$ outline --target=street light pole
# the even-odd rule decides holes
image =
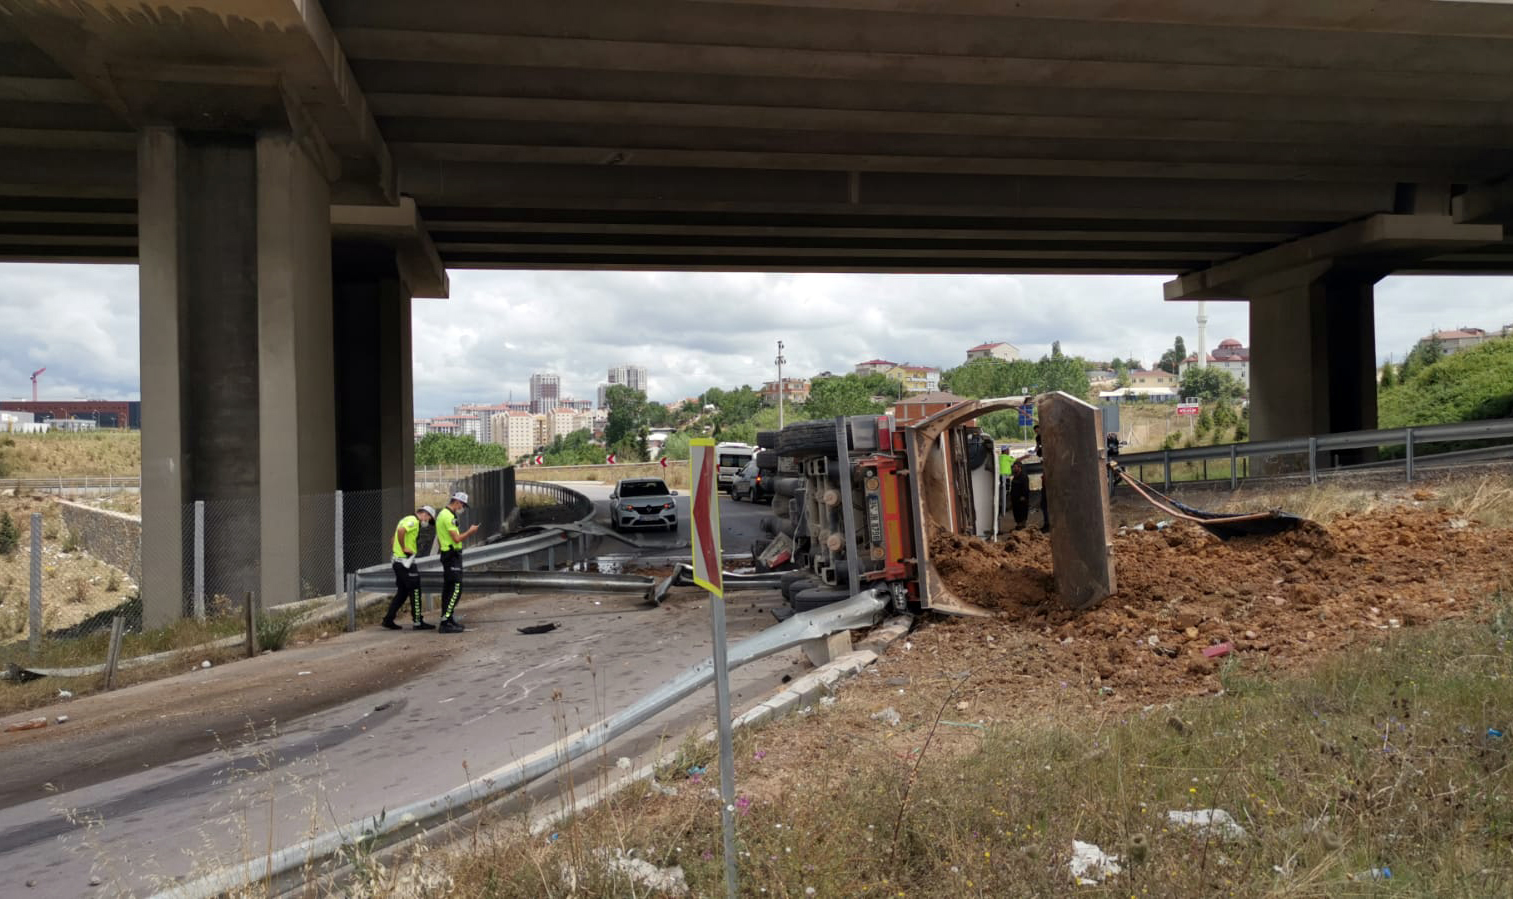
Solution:
[[[784,428],[784,403],[785,385],[783,380],[782,367],[786,360],[783,354],[784,342],[780,339],[777,343],[778,354],[775,360],[777,367],[777,385],[779,413],[779,431]]]

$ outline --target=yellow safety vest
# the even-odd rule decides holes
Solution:
[[[451,537],[451,532],[456,529],[460,535],[461,531],[457,525],[453,511],[449,508],[442,508],[438,514],[437,519],[437,538],[440,551],[445,551],[461,548],[461,542],[454,542]]]
[[[420,523],[417,516],[409,515],[399,521],[392,544],[393,558],[402,559],[417,552],[417,538],[420,527]],[[402,543],[398,532],[402,529],[404,533]]]

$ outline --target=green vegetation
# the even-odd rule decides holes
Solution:
[[[594,442],[592,434],[588,429],[581,429],[566,435],[558,435],[541,453],[544,465],[551,466],[576,465],[596,465],[603,464],[607,453],[605,447]]]
[[[1087,374],[1088,362],[1077,357],[1065,356],[1056,341],[1050,355],[1044,356],[1036,363],[1025,360],[1007,361],[994,358],[976,359],[942,373],[942,387],[960,396],[976,399],[1061,391],[1085,400],[1091,391]],[[1017,412],[1005,411],[986,415],[979,420],[980,425],[991,437],[1000,438],[1019,434]]]
[[[20,530],[11,514],[7,513],[0,513],[0,555],[11,555],[15,550],[19,542]]]
[[[1186,359],[1188,355],[1183,338],[1177,334],[1172,348],[1165,351],[1157,364],[1158,369],[1174,374],[1178,373],[1182,362]]]
[[[415,445],[415,465],[422,467],[462,465],[508,467],[511,463],[507,450],[500,445],[479,443],[473,436],[458,436],[433,433],[426,435]]]
[[[1379,398],[1380,427],[1390,428],[1500,418],[1513,416],[1513,340],[1501,338],[1449,356],[1438,356],[1439,349],[1428,341],[1422,342],[1402,365],[1400,379],[1396,386],[1382,388]]]
[[[1083,890],[1101,896],[1492,896],[1513,894],[1508,842],[1513,832],[1513,746],[1503,734],[1513,713],[1507,682],[1513,677],[1513,611],[1504,604],[1496,617],[1397,632],[1392,640],[1337,656],[1306,675],[1283,674],[1246,658],[1221,669],[1222,694],[1139,711],[1086,712],[1075,703],[996,721],[909,724],[908,753],[880,737],[875,706],[848,698],[792,722],[736,734],[738,800],[742,883],[781,896],[1055,896],[1074,891],[1067,861],[1075,839],[1120,856],[1121,871]],[[720,819],[706,794],[716,779],[712,744],[694,743],[663,771],[663,786],[635,785],[596,808],[557,825],[551,840],[525,836],[523,826],[482,833],[441,857],[432,849],[424,858],[447,872],[446,896],[630,895],[635,889],[594,847],[616,847],[658,866],[682,865],[691,896],[719,895],[723,889]],[[785,736],[798,728],[826,728],[842,744],[832,755],[784,758]],[[1171,824],[1168,811],[1224,810],[1244,832],[1242,836]],[[953,684],[916,680],[908,692],[927,691],[942,711],[960,697]],[[1391,880],[1376,880],[1368,872],[1390,867]]]
[[[1231,403],[1241,398],[1244,393],[1243,385],[1228,371],[1210,366],[1206,367],[1195,366],[1189,368],[1181,378],[1180,391],[1182,397],[1195,397],[1206,403]]]

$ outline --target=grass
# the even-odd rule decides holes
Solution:
[[[139,476],[141,460],[140,431],[106,429],[92,432],[53,432],[31,435],[13,434],[0,438],[0,456],[7,471],[6,477],[23,478],[39,478],[64,476]],[[12,440],[14,445],[4,445]]]
[[[1513,738],[1495,735],[1513,730],[1513,608],[1504,600],[1490,620],[1457,622],[1402,635],[1378,648],[1328,661],[1308,676],[1281,678],[1242,662],[1224,670],[1225,694],[1112,718],[1081,718],[1053,709],[979,730],[931,720],[952,696],[953,683],[918,689],[901,744],[886,739],[868,709],[845,698],[829,709],[737,737],[740,868],[746,894],[781,896],[1042,896],[1072,891],[1067,864],[1074,838],[1124,857],[1123,871],[1086,895],[1190,897],[1220,895],[1340,896],[1345,895],[1484,896],[1513,894]],[[602,863],[602,850],[633,852],[657,866],[682,865],[696,897],[723,892],[718,805],[708,792],[718,775],[707,750],[693,749],[665,772],[679,792],[669,799],[640,784],[539,839],[525,836],[518,822],[427,861],[450,885],[427,895],[506,897],[647,895]],[[1173,826],[1167,811],[1227,810],[1248,834],[1242,841]],[[821,757],[760,759],[761,746],[784,746],[783,730],[824,727],[830,745]],[[1391,881],[1357,879],[1356,874],[1389,866]]]
[[[670,461],[666,469],[656,462],[593,466],[579,466],[548,468],[534,468],[530,466],[516,466],[516,480],[523,481],[545,480],[550,481],[595,481],[612,484],[621,479],[641,477],[658,477],[664,479],[671,489],[687,489],[690,482],[687,462]]]

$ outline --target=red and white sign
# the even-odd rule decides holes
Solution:
[[[1196,416],[1201,413],[1201,405],[1195,404],[1184,404],[1177,405],[1176,411],[1178,415],[1189,415]]]
[[[536,455],[533,460],[533,465],[539,466],[544,464],[544,457],[541,455]]]
[[[718,460],[714,439],[698,438],[690,441],[692,542],[693,580],[718,598],[723,598],[722,559],[718,513],[719,486],[717,478]]]
[[[611,453],[606,456],[606,464],[616,464],[616,458],[615,454]]]
[[[665,456],[660,458],[659,463],[664,469],[668,467],[668,461]]]

